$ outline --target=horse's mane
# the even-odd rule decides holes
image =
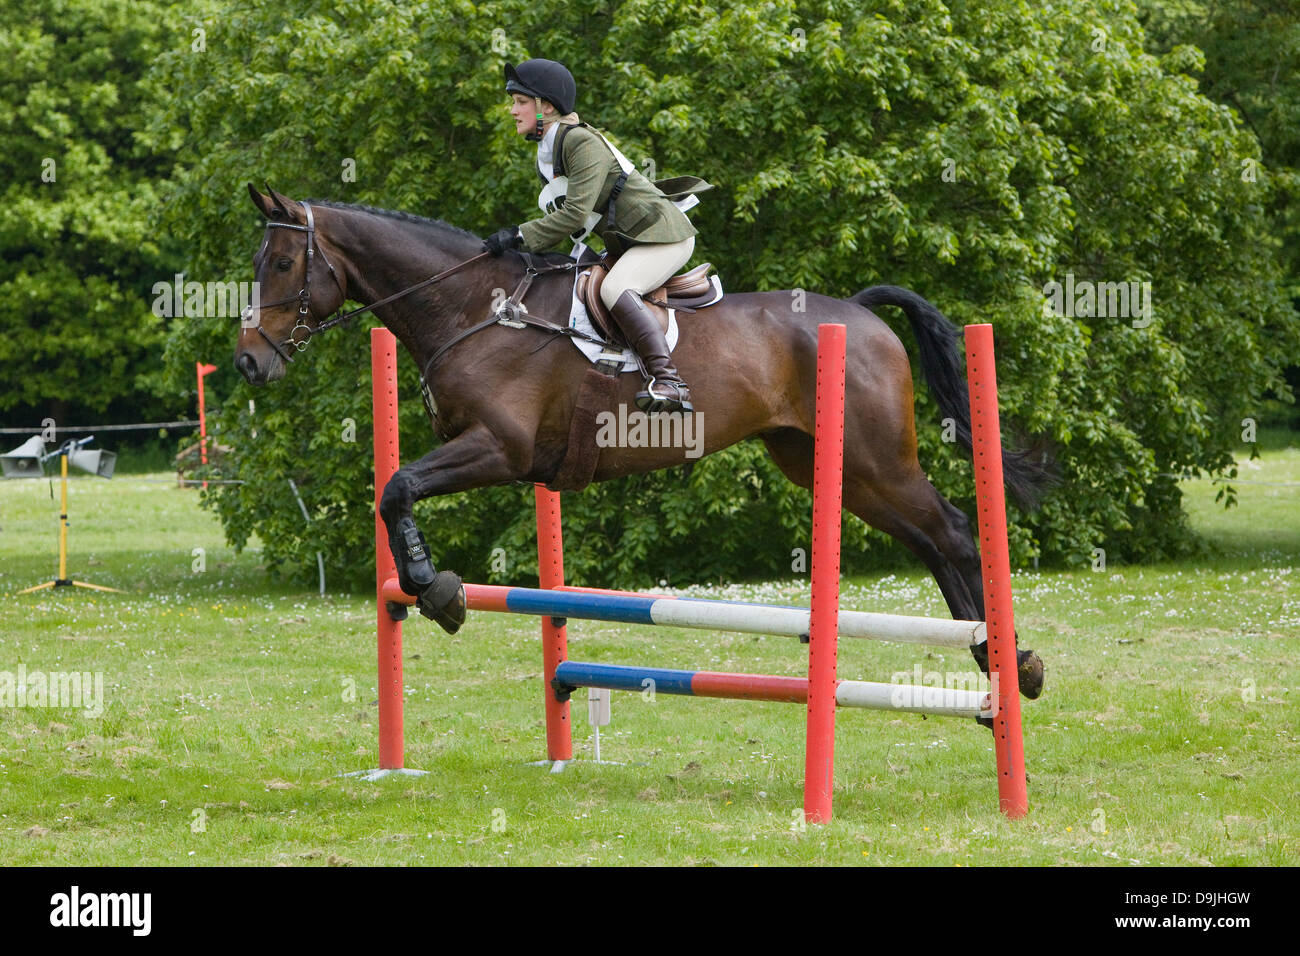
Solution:
[[[481,241],[479,236],[441,220],[419,216],[408,212],[385,209],[363,204],[346,203],[329,200],[310,198],[307,201],[314,205],[346,211],[360,212],[392,220],[409,223],[438,230],[456,236]]]

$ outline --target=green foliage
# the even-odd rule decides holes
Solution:
[[[1271,168],[1246,182],[1242,162],[1260,159],[1259,145],[1227,109],[1196,91],[1194,49],[1148,55],[1132,3],[1075,1],[1046,6],[1010,0],[948,6],[925,0],[695,5],[674,0],[564,3],[430,1],[399,5],[358,0],[329,7],[299,1],[270,8],[203,6],[190,25],[207,32],[204,52],[180,46],[161,56],[153,81],[164,106],[149,128],[149,141],[182,157],[164,213],[167,230],[188,242],[194,271],[245,280],[262,230],[242,183],[265,178],[283,192],[406,209],[483,232],[532,216],[537,174],[507,119],[501,64],[540,54],[567,62],[579,80],[578,111],[657,177],[693,173],[720,185],[692,216],[701,231],[696,255],[718,263],[728,289],[799,287],[842,296],[879,281],[916,288],[957,322],[992,321],[998,330],[1000,391],[1007,430],[1049,436],[1059,453],[1065,488],[1033,516],[1013,515],[1013,561],[1035,554],[1079,564],[1103,546],[1110,562],[1182,553],[1190,546],[1173,477],[1184,472],[1228,473],[1245,418],[1257,416],[1266,392],[1290,398],[1281,370],[1300,349],[1300,327],[1286,299],[1268,212],[1277,183]],[[220,440],[234,446],[233,472],[255,483],[211,494],[234,541],[259,533],[274,561],[310,576],[317,548],[366,578],[371,528],[365,338],[355,329],[325,336],[247,413],[252,391],[226,378]],[[566,501],[569,575],[590,584],[789,574],[790,551],[807,540],[807,497],[784,481],[755,444],[702,461],[688,481],[676,472],[612,482]],[[439,561],[484,580],[494,546],[506,549],[510,580],[531,566],[528,489],[500,488],[427,503],[418,513]],[[1153,315],[1060,316],[1044,310],[1045,285],[1066,282],[1150,282]],[[921,459],[939,490],[970,511],[970,463],[944,444],[934,402],[917,388]],[[192,374],[192,357],[229,351],[235,338],[230,324],[188,323],[173,330],[167,354],[175,382]],[[405,461],[430,444],[410,367],[403,368]],[[281,479],[296,473],[317,519],[308,533]],[[846,555],[881,554],[880,538],[847,523]],[[356,444],[338,441],[341,420],[358,422]]]
[[[1231,4],[1208,4],[1195,0],[1168,3],[1140,2],[1148,49],[1165,54],[1177,50],[1190,71],[1199,74],[1201,90],[1212,99],[1229,105],[1260,141],[1260,162],[1268,169],[1273,188],[1263,210],[1270,221],[1269,238],[1262,240],[1274,245],[1283,264],[1286,287],[1295,307],[1300,308],[1300,3],[1271,0],[1245,0]],[[1300,429],[1300,410],[1275,398],[1265,403],[1258,420]],[[1300,388],[1300,355],[1293,354],[1285,377],[1291,393]],[[1244,166],[1243,175],[1255,172]]]
[[[216,505],[230,542],[241,550],[255,533],[260,537],[267,566],[277,571],[289,566],[305,579],[314,575],[316,551],[326,556],[331,586],[358,586],[373,577],[373,543],[367,550],[366,541],[373,539],[373,499],[365,477],[373,466],[371,417],[369,411],[369,377],[368,337],[357,329],[317,343],[309,357],[299,362],[336,386],[317,392],[283,387],[268,395],[242,386],[208,422],[214,442],[233,448],[221,467],[210,472],[247,481],[242,485],[211,485],[203,494],[205,504]],[[293,479],[312,521],[305,523],[288,480]],[[413,434],[416,423],[411,420],[411,402],[402,412],[404,433]]]
[[[8,371],[0,388],[0,412],[26,425],[52,414],[60,423],[92,414],[114,420],[165,417],[175,408],[160,400],[162,377],[158,361],[166,331],[161,320],[152,314],[146,294],[154,281],[171,277],[171,256],[149,227],[166,167],[157,152],[134,139],[149,104],[139,82],[168,32],[163,4],[130,0],[51,0],[37,5],[6,4],[0,10],[0,168],[0,297],[0,362]]]
[[[1274,231],[1281,241],[1281,252],[1292,297],[1300,298],[1300,4],[1275,0],[1240,0],[1231,4],[1213,4],[1192,0],[1169,3],[1144,0],[1139,4],[1149,49],[1182,58],[1189,72],[1199,74],[1201,91],[1213,100],[1229,105],[1260,142],[1261,162],[1269,169],[1274,188],[1265,210],[1275,220]]]

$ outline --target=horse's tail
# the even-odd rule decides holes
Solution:
[[[954,422],[957,440],[965,451],[972,452],[972,443],[968,387],[958,360],[958,341],[963,335],[962,330],[946,318],[933,304],[914,292],[897,286],[882,285],[866,288],[847,300],[871,310],[880,305],[899,306],[907,316],[919,346],[921,366],[925,380],[943,415]],[[1035,509],[1045,489],[1056,482],[1053,464],[1040,441],[1035,446],[1023,451],[1003,450],[1004,483],[1011,495],[1026,509]]]

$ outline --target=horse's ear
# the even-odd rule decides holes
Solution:
[[[288,205],[293,201],[283,196],[270,187],[268,182],[267,189],[274,201],[277,208],[282,212],[285,219],[291,220],[295,217]]]
[[[273,205],[272,199],[268,196],[263,194],[250,182],[247,185],[250,196],[253,202],[262,214],[265,219],[282,218]]]

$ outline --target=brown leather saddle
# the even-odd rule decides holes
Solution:
[[[713,267],[710,263],[704,263],[697,267],[667,280],[663,286],[651,293],[643,295],[643,299],[658,321],[662,330],[666,333],[669,325],[668,308],[691,312],[710,304],[720,298],[709,274]],[[621,340],[618,330],[600,296],[600,289],[610,269],[602,262],[582,266],[577,280],[576,295],[585,306],[594,326],[600,334],[608,339]]]

